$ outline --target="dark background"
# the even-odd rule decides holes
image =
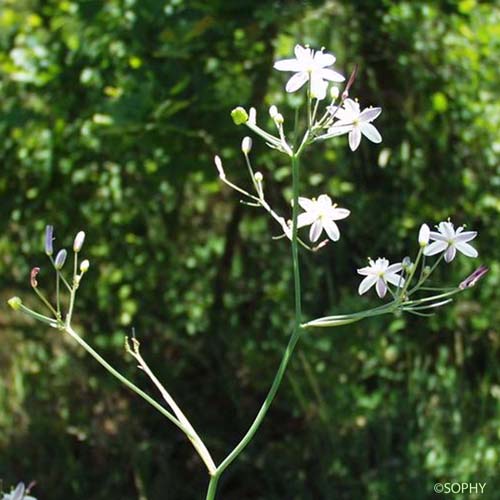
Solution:
[[[256,106],[260,123],[268,127],[267,108],[276,103],[290,124],[296,97],[283,95],[287,75],[272,70],[273,61],[291,56],[295,42],[325,48],[337,56],[336,68],[347,75],[357,62],[361,70],[352,92],[365,104],[381,105],[384,111],[376,123],[385,140],[379,146],[364,140],[355,155],[348,150],[346,136],[326,142],[304,156],[301,192],[310,197],[325,191],[353,212],[341,225],[342,240],[317,254],[302,254],[304,305],[307,318],[379,305],[373,292],[360,299],[356,271],[370,257],[386,256],[393,261],[414,253],[419,225],[448,219],[478,231],[476,262],[461,255],[437,271],[440,284],[456,285],[481,262],[491,268],[483,282],[433,317],[387,316],[336,329],[312,332],[300,344],[277,399],[255,440],[223,477],[218,497],[229,500],[432,499],[434,482],[487,482],[484,495],[456,495],[452,498],[498,499],[500,442],[500,337],[498,329],[499,244],[500,10],[492,1],[314,1],[310,2],[109,0],[3,0],[0,6],[0,299],[0,475],[6,489],[20,480],[37,480],[33,493],[41,500],[85,499],[191,500],[204,498],[207,480],[203,465],[178,429],[120,385],[68,338],[11,312],[4,302],[14,294],[35,305],[29,289],[29,268],[39,264],[41,288],[52,294],[52,274],[43,252],[44,225],[56,226],[56,246],[70,246],[78,229],[88,233],[83,253],[92,263],[76,302],[75,327],[110,361],[153,395],[155,391],[123,350],[123,339],[135,326],[146,359],[180,404],[219,462],[241,438],[261,405],[287,341],[293,312],[289,245],[270,238],[278,229],[261,211],[240,204],[237,196],[219,183],[211,158],[220,153],[233,180],[248,184],[239,146],[246,129],[233,125],[229,112],[236,106]],[[268,200],[283,214],[289,210],[291,171],[284,158],[254,139],[253,162],[265,175]]]

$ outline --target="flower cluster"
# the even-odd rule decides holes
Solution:
[[[457,250],[469,257],[477,258],[478,252],[468,243],[478,235],[476,231],[463,231],[464,227],[460,227],[455,230],[453,223],[449,221],[441,222],[437,225],[438,232],[430,231],[429,226],[424,223],[420,228],[418,238],[420,249],[414,265],[409,260],[392,264],[385,258],[379,258],[374,261],[369,258],[369,266],[364,267],[357,270],[358,274],[365,276],[359,286],[358,291],[360,295],[365,293],[375,285],[378,296],[382,299],[386,294],[390,284],[406,292],[408,282],[413,278],[417,265],[421,260],[422,266],[419,281],[414,290],[418,289],[430,275],[437,265],[438,261],[432,269],[425,268],[425,257],[441,253],[447,263],[451,262],[454,258]],[[483,266],[460,284],[459,288],[463,289],[472,286],[488,271]],[[429,240],[434,240],[431,244]],[[401,272],[405,275],[397,274]]]
[[[62,329],[65,324],[69,325],[71,321],[76,293],[83,275],[89,270],[90,262],[86,259],[82,260],[78,267],[78,258],[85,240],[85,233],[82,231],[78,232],[73,242],[73,272],[72,279],[68,281],[65,277],[62,271],[67,261],[68,253],[66,249],[60,249],[53,258],[54,250],[53,246],[54,238],[54,231],[53,226],[47,225],[45,231],[44,247],[45,253],[49,259],[55,272],[55,304],[52,304],[39,287],[38,276],[40,272],[40,267],[33,267],[30,273],[30,284],[33,290],[44,306],[50,312],[50,316],[35,311],[25,306],[19,297],[12,297],[8,302],[12,309],[16,310],[20,310],[26,314],[53,327]],[[65,288],[69,294],[69,307],[64,315],[61,308],[61,288]]]

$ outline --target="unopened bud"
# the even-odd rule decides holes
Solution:
[[[247,137],[244,137],[242,141],[241,148],[242,152],[246,155],[251,151],[252,147],[252,140],[250,137],[246,136]]]
[[[427,246],[429,242],[430,234],[430,230],[428,225],[424,223],[425,224],[422,224],[419,231],[418,240],[420,246],[423,247]]]
[[[8,301],[8,305],[14,310],[18,310],[20,309],[22,305],[22,300],[18,297],[17,296],[10,298]]]
[[[81,249],[83,245],[85,238],[85,232],[81,231],[79,231],[74,240],[73,249],[75,253],[78,253]]]
[[[89,260],[86,259],[82,261],[80,265],[80,272],[83,274],[87,272],[89,268],[90,264]]]
[[[40,272],[40,268],[39,267],[35,267],[31,270],[30,277],[30,282],[32,287],[35,288],[38,286],[38,283],[36,278],[39,272]]]
[[[269,114],[272,119],[274,119],[277,114],[278,114],[278,110],[276,106],[274,105],[272,105],[269,109]]]
[[[45,251],[46,255],[51,256],[53,253],[53,226],[49,225],[47,225],[45,229]]]
[[[255,180],[257,183],[261,183],[263,180],[263,176],[261,172],[256,172],[254,175]]]
[[[65,249],[61,249],[57,254],[55,260],[54,265],[57,270],[61,270],[64,265],[66,260],[67,255],[67,251]]]
[[[482,265],[478,268],[470,275],[463,281],[459,284],[459,288],[462,290],[475,286],[476,283],[488,272],[488,268],[486,266]]]
[[[237,107],[231,111],[231,116],[233,120],[233,121],[236,125],[240,125],[245,123],[248,121],[249,117],[247,112],[246,111],[243,107]]]
[[[249,115],[248,122],[252,124],[255,124],[256,122],[256,110],[253,106],[249,111]]]
[[[222,162],[219,156],[217,154],[214,158],[214,162],[218,171],[219,175],[219,176],[221,179],[225,179],[225,173],[223,167]]]
[[[278,125],[279,125],[283,124],[284,120],[284,118],[282,114],[281,113],[277,113],[274,118],[275,123]]]
[[[403,269],[408,270],[410,270],[412,263],[410,257],[407,256],[403,259],[402,264]]]
[[[340,91],[338,87],[336,86],[332,86],[330,89],[330,95],[333,100],[336,100],[340,94]]]

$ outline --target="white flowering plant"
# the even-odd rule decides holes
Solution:
[[[384,256],[368,260],[368,265],[357,270],[362,279],[357,292],[362,295],[374,288],[379,299],[390,299],[372,308],[348,313],[327,315],[306,321],[302,308],[302,293],[299,250],[317,252],[330,246],[342,244],[341,231],[350,218],[359,215],[344,206],[342,200],[333,200],[327,193],[301,193],[299,188],[300,162],[304,151],[333,137],[347,135],[350,151],[357,152],[363,136],[376,145],[382,141],[382,136],[373,123],[382,113],[381,106],[361,108],[357,99],[351,97],[351,90],[358,74],[355,68],[342,90],[337,86],[347,79],[332,67],[337,58],[323,50],[316,51],[306,46],[296,45],[294,58],[276,61],[275,70],[293,73],[286,84],[286,92],[305,92],[305,108],[303,120],[297,112],[291,141],[287,136],[284,116],[274,104],[268,112],[276,131],[270,133],[257,123],[257,110],[238,107],[231,112],[234,124],[245,126],[270,147],[289,158],[292,171],[292,194],[289,213],[282,215],[273,208],[266,197],[266,178],[262,172],[256,170],[251,159],[252,137],[243,137],[241,148],[249,178],[250,189],[231,182],[220,156],[214,157],[219,180],[241,196],[243,203],[263,209],[277,225],[279,232],[273,239],[284,240],[290,246],[294,296],[294,326],[266,398],[246,433],[226,457],[217,463],[202,439],[168,391],[151,370],[142,356],[137,338],[125,339],[125,348],[162,396],[163,404],[142,390],[117,370],[86,342],[72,326],[72,320],[76,295],[82,279],[89,269],[89,261],[80,257],[86,234],[80,230],[73,241],[73,262],[71,280],[65,276],[64,267],[68,259],[68,252],[63,248],[54,255],[54,234],[52,226],[47,226],[45,236],[45,252],[55,272],[55,303],[51,302],[42,291],[38,281],[39,267],[33,267],[30,278],[31,286],[48,313],[43,313],[27,307],[18,296],[8,300],[11,307],[70,336],[116,378],[145,400],[184,433],[205,465],[209,476],[206,500],[215,500],[220,477],[252,440],[263,421],[274,399],[298,342],[303,335],[311,335],[316,329],[347,325],[375,316],[405,312],[421,316],[432,315],[436,309],[453,301],[455,295],[475,285],[488,269],[482,265],[459,284],[443,286],[432,283],[435,269],[442,263],[450,263],[460,253],[469,258],[476,258],[479,254],[470,243],[478,234],[474,231],[465,231],[463,226],[456,228],[450,220],[439,222],[434,232],[423,222],[415,239],[418,243],[415,258],[405,257],[391,264]],[[68,301],[61,300],[63,292],[68,294]],[[69,304],[64,311],[63,303]]]

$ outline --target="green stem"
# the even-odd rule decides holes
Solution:
[[[131,382],[124,376],[115,369],[75,332],[70,325],[66,324],[64,330],[79,344],[105,368],[108,372],[141,397],[166,417],[180,429],[190,440],[194,438],[185,426],[181,424],[177,418],[151,397]]]
[[[206,499],[207,500],[211,500],[215,499],[216,491],[220,475],[218,474],[217,474],[210,477],[210,480],[207,492]]]
[[[300,272],[298,253],[298,242],[297,231],[299,184],[299,165],[298,152],[292,155],[293,198],[292,219],[292,256],[295,306],[294,323],[294,328],[278,369],[267,396],[258,413],[247,432],[241,440],[226,458],[221,463],[217,468],[215,474],[211,477],[207,491],[206,500],[215,500],[217,485],[222,474],[225,470],[242,452],[250,442],[258,430],[270,407],[274,399],[282,381],[293,352],[300,337],[302,317],[301,295]]]

